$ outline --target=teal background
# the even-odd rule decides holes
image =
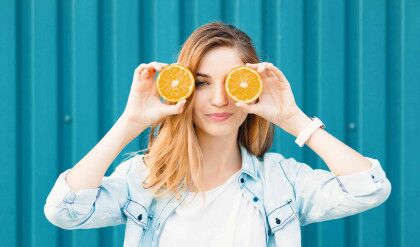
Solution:
[[[418,162],[420,131],[420,98],[420,0],[304,1],[300,0],[242,1],[163,1],[103,1],[79,0],[46,1],[24,0],[20,1],[0,0],[0,139],[1,153],[0,157],[1,219],[0,235],[3,246],[122,246],[124,226],[87,230],[68,231],[56,228],[48,222],[43,214],[44,201],[59,173],[77,163],[105,134],[123,111],[128,95],[134,69],[141,63],[154,61],[175,62],[177,53],[185,39],[195,28],[209,21],[221,20],[236,25],[250,35],[254,42],[261,60],[272,62],[282,70],[290,82],[299,106],[309,115],[315,115],[322,119],[330,133],[366,156],[379,159],[393,186],[390,198],[380,206],[358,215],[303,227],[303,246],[327,247],[352,246],[415,246],[420,243],[419,182],[420,167]],[[314,168],[328,168],[308,146],[300,150],[292,137],[280,129],[276,129],[276,140],[271,150],[307,163]],[[121,154],[146,147],[148,133],[144,133],[126,147],[115,161],[108,173],[124,158]]]

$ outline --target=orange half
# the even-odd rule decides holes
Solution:
[[[262,84],[261,79],[257,71],[253,69],[246,66],[240,66],[231,70],[226,78],[225,83],[225,88],[227,93],[233,100],[242,102],[249,103],[257,99],[261,95],[262,89]]]
[[[170,102],[177,102],[181,100],[189,97],[192,93],[194,89],[195,85],[194,81],[194,77],[190,70],[183,66],[178,64],[173,64],[164,68],[158,75],[156,82],[157,88],[159,93],[161,97]]]

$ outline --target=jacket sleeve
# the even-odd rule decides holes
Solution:
[[[286,163],[297,167],[294,181],[294,187],[300,221],[301,225],[306,225],[312,223],[335,219],[357,214],[380,205],[389,197],[391,190],[391,184],[377,159],[366,157],[372,163],[372,167],[368,170],[342,176],[335,176],[332,172],[320,169],[313,169],[305,163],[296,162],[293,158],[287,159]]]
[[[49,222],[58,227],[65,229],[78,229],[97,228],[122,224],[126,222],[126,217],[123,213],[122,209],[128,197],[128,186],[126,180],[126,176],[131,166],[133,157],[119,164],[110,176],[104,176],[100,186],[92,189],[83,189],[75,192],[70,189],[66,180],[66,176],[70,169],[65,171],[60,174],[55,183],[46,200],[44,207],[44,213]]]

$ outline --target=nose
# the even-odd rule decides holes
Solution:
[[[224,86],[224,83],[217,83],[215,87],[214,88],[212,97],[211,101],[212,105],[220,107],[228,104],[228,100]]]

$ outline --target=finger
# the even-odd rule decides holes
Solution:
[[[152,75],[156,74],[155,73],[155,71],[153,67],[148,64],[142,64],[136,68],[133,82],[133,86],[137,87],[136,88],[141,86],[142,85],[149,89],[153,87],[154,87],[154,82],[152,79]]]
[[[138,66],[136,68],[134,72],[134,76],[136,77],[140,77],[142,70],[146,64],[143,63]]]
[[[149,63],[150,67],[154,69],[159,72],[165,67],[169,65],[165,63],[154,62],[150,62],[152,63]]]
[[[264,64],[262,63],[260,63],[257,68],[257,72],[260,73],[262,72],[264,68]]]
[[[155,75],[157,71],[161,71],[163,69],[162,66],[154,62],[148,64],[143,66],[141,69],[140,73],[140,77],[143,79],[149,79]]]
[[[254,63],[246,63],[246,66],[251,68],[257,71],[262,77],[266,77],[270,76],[266,63],[262,62],[264,63],[252,64]]]
[[[146,68],[148,68],[148,64],[142,63],[135,69],[133,77],[134,81],[138,81],[140,79],[146,79],[150,74]]]
[[[258,66],[259,65],[254,64],[250,64],[248,63],[247,62],[246,67],[253,69],[255,72],[257,70]]]
[[[135,74],[141,76],[144,70],[149,70],[154,69],[152,70],[159,71],[161,70],[169,64],[165,63],[152,62],[148,64],[144,63],[140,64],[135,70]]]
[[[145,80],[149,79],[150,75],[151,75],[155,72],[149,70],[151,69],[148,68],[144,68],[141,72],[140,77],[141,79],[145,79]]]
[[[135,75],[135,78],[134,78],[131,86],[131,90],[138,91],[142,91],[146,90],[147,91],[152,90],[152,93],[155,89],[154,88],[155,86],[153,82],[153,81],[148,78],[149,74],[151,73],[146,70],[143,70],[141,75]]]
[[[259,64],[257,63],[258,64],[250,63],[246,63],[246,66],[249,67],[254,68],[252,69],[257,69]]]
[[[258,67],[257,72],[262,73],[266,70],[267,70],[267,64],[268,63],[265,62],[261,63]]]
[[[167,115],[173,115],[178,114],[183,112],[185,104],[187,101],[188,100],[184,99],[178,102],[174,105],[166,105],[165,107],[166,111],[165,109]]]
[[[278,78],[278,77],[275,73],[271,67],[273,67],[269,64],[267,67],[267,72],[269,77],[274,78]]]
[[[277,67],[270,63],[269,65],[268,63],[268,67],[278,78],[279,79],[283,81],[287,81],[286,77],[285,76]]]

